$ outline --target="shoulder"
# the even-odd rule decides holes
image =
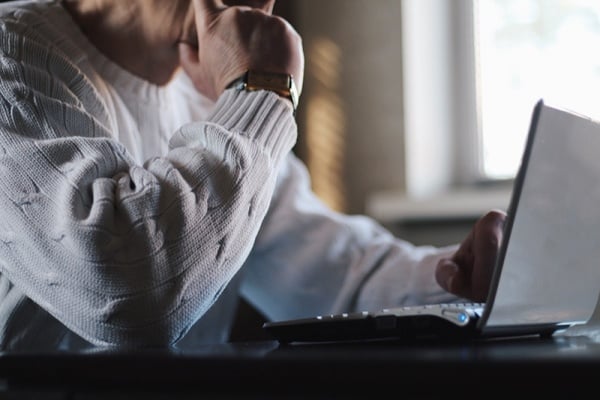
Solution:
[[[48,54],[67,55],[75,60],[80,52],[72,39],[74,26],[73,22],[70,16],[57,0],[19,0],[0,3],[0,50],[4,56],[20,61],[35,61],[38,54]]]
[[[67,13],[57,0],[14,0],[8,1],[0,2],[0,22],[4,28],[0,33],[4,34],[11,33],[17,33],[24,34],[37,32],[51,21],[59,22],[61,14]],[[55,29],[60,28],[55,25]]]
[[[95,135],[107,136],[106,129],[113,126],[113,120],[101,91],[102,83],[82,44],[81,33],[70,16],[57,0],[27,0],[0,3],[0,129],[4,132],[17,132],[21,135],[40,137],[65,136],[85,132]]]

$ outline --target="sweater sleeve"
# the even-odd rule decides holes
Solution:
[[[278,320],[356,311],[375,311],[388,307],[446,302],[466,301],[444,291],[435,281],[434,270],[440,258],[449,256],[457,249],[456,245],[440,247],[414,245],[393,235],[374,220],[366,216],[341,214],[330,209],[311,190],[308,172],[300,160],[290,154],[281,172],[276,192],[252,252],[244,268],[242,294],[269,319]]]
[[[276,94],[264,91],[249,93],[226,91],[217,102],[214,112],[205,122],[189,123],[172,136],[169,153],[137,166],[122,145],[114,140],[110,127],[110,116],[91,80],[80,71],[71,59],[34,35],[17,34],[9,21],[2,21],[0,62],[0,272],[29,297],[70,329],[95,344],[141,346],[175,343],[211,305],[244,262],[252,246],[271,199],[279,166],[296,141],[296,127],[291,110]]]

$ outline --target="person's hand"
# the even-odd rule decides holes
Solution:
[[[499,211],[490,211],[478,220],[467,237],[461,244],[458,249],[450,259],[441,259],[437,266],[435,276],[439,285],[447,291],[458,296],[478,302],[482,302],[486,300],[497,256],[502,239],[504,222],[506,217],[506,213]]]
[[[227,6],[248,6],[254,8],[259,8],[265,10],[269,14],[271,14],[274,8],[275,0],[222,0],[223,4]]]
[[[179,44],[180,61],[183,68],[190,77],[199,91],[211,99],[216,100],[229,84],[248,70],[289,74],[294,78],[298,91],[301,92],[304,73],[304,58],[301,38],[289,23],[280,17],[271,14],[275,0],[193,0],[198,43],[198,48],[184,42]]]

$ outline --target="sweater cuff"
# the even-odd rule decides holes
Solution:
[[[290,151],[296,142],[297,136],[297,128],[292,109],[285,102],[287,101],[274,92],[263,90],[249,92],[232,89],[228,89],[219,98],[212,113],[208,118],[208,122],[222,126],[229,131],[243,135],[255,141],[262,147],[272,150],[273,154],[283,155]]]

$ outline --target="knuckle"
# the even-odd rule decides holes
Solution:
[[[493,210],[485,214],[481,219],[479,225],[487,229],[495,230],[503,224],[505,219],[505,215],[502,211]]]
[[[264,19],[264,27],[270,34],[283,37],[290,35],[290,31],[289,24],[285,20],[280,17],[276,16],[270,16]]]
[[[488,237],[487,241],[488,245],[492,248],[498,248],[500,244],[500,242],[497,237],[496,235],[490,234]]]
[[[500,229],[502,225],[504,219],[502,213],[495,211],[491,211],[481,218],[477,226],[478,235],[485,245],[491,248],[497,248],[500,244],[500,238],[502,233]]]

